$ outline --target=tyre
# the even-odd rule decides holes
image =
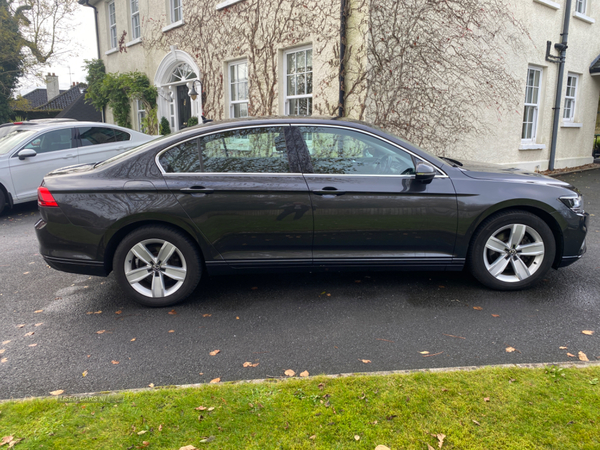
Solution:
[[[2,189],[0,189],[0,215],[1,215],[6,205],[6,197]]]
[[[536,215],[523,211],[507,211],[496,214],[485,220],[474,234],[468,257],[470,269],[475,278],[488,287],[498,290],[517,290],[529,288],[541,280],[552,266],[556,251],[556,245],[554,236],[548,225]]]
[[[117,280],[122,289],[138,303],[145,306],[154,307],[163,307],[175,304],[189,296],[196,287],[200,279],[202,268],[201,257],[196,245],[190,238],[183,233],[167,226],[144,226],[132,232],[125,237],[118,246],[113,259],[113,268]]]

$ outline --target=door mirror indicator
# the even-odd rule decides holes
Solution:
[[[20,161],[21,160],[25,160],[25,158],[37,156],[37,152],[35,150],[31,149],[24,149],[20,151],[19,151],[17,155]]]
[[[417,163],[416,169],[416,173],[415,180],[419,181],[425,184],[429,184],[434,178],[436,174],[435,168],[430,165],[426,163]]]

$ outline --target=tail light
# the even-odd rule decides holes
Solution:
[[[46,187],[40,186],[38,189],[38,206],[43,207],[59,207],[56,201],[50,192]]]

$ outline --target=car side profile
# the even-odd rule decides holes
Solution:
[[[82,164],[47,174],[38,192],[41,217],[35,226],[42,256],[52,268],[69,272],[106,276],[113,270],[120,287],[139,303],[154,307],[172,305],[191,295],[202,276],[248,272],[343,270],[460,270],[467,267],[480,282],[493,289],[513,290],[531,287],[549,271],[575,262],[584,254],[588,220],[580,194],[569,184],[537,174],[438,158],[397,137],[362,122],[338,119],[284,117],[280,118],[232,120],[201,125],[156,140],[98,164]]]
[[[114,125],[92,122],[83,122],[61,119],[55,119],[2,125],[0,129],[0,214],[6,206],[36,200],[37,190],[45,174],[61,167],[83,163],[92,163],[107,159],[153,139],[155,137]]]

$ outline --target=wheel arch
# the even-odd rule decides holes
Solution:
[[[538,217],[548,225],[554,236],[556,247],[556,252],[552,267],[556,269],[562,260],[564,245],[563,229],[555,216],[545,209],[537,205],[527,204],[519,205],[505,205],[498,208],[491,208],[481,215],[479,219],[473,228],[469,242],[467,253],[468,256],[474,243],[474,238],[479,230],[487,219],[497,214],[512,211],[519,212],[523,211],[528,212]]]
[[[6,206],[10,208],[14,207],[13,206],[13,200],[12,196],[9,192],[5,185],[1,182],[0,183],[0,190],[4,196],[5,198]],[[3,209],[1,204],[0,206],[0,211]]]
[[[205,243],[199,240],[198,236],[190,226],[184,222],[176,222],[155,218],[151,219],[141,219],[126,224],[116,230],[108,239],[104,251],[104,264],[107,274],[113,270],[113,259],[118,246],[125,236],[139,228],[150,225],[155,225],[168,226],[183,233],[191,239],[199,253],[204,270],[205,260],[208,249]]]

